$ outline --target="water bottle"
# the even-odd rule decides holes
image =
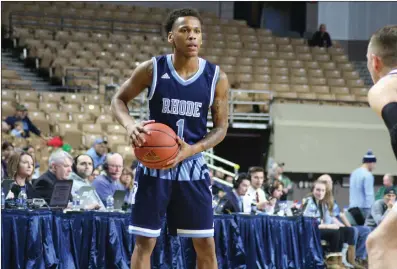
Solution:
[[[73,210],[80,210],[80,196],[78,194],[75,194],[74,198],[73,196]]]
[[[26,190],[21,189],[21,190],[18,196],[18,209],[26,209],[27,195],[25,191]]]
[[[109,195],[106,200],[106,209],[110,212],[114,210],[114,199],[112,195]]]
[[[5,209],[5,199],[6,197],[3,191],[3,190],[2,188],[1,199],[1,209]]]

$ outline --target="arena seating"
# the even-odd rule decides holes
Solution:
[[[133,158],[124,129],[118,125],[110,113],[109,99],[104,95],[104,85],[111,83],[122,83],[139,63],[161,53],[170,53],[171,49],[166,40],[162,25],[169,10],[158,8],[150,8],[102,3],[64,2],[3,2],[3,24],[12,26],[12,35],[19,47],[27,48],[27,58],[39,59],[39,68],[48,72],[50,76],[62,80],[65,87],[80,88],[85,87],[92,88],[94,93],[57,93],[32,91],[29,81],[21,80],[16,72],[2,65],[2,82],[8,85],[2,92],[2,105],[3,117],[13,114],[16,101],[28,107],[30,117],[41,130],[52,135],[60,135],[77,151],[89,148],[95,138],[102,137],[108,140],[110,148],[123,154],[128,158]],[[266,95],[255,92],[259,90],[272,90],[277,101],[288,102],[311,102],[315,103],[330,102],[336,104],[361,105],[366,102],[367,89],[342,49],[338,46],[328,49],[316,47],[309,47],[305,39],[274,36],[268,29],[254,29],[247,26],[245,21],[227,20],[218,18],[212,13],[202,13],[204,19],[202,57],[220,65],[227,74],[233,88],[252,90],[234,92],[230,99],[239,103],[235,105],[235,112],[251,112],[254,106],[243,102],[263,101]],[[130,110],[138,112],[147,103],[143,100],[129,103]],[[268,112],[268,105],[259,105],[259,112]],[[74,79],[68,79],[71,73]]]
[[[49,70],[52,76],[65,80],[65,70],[69,68],[91,68],[100,72],[100,85],[114,82],[119,83],[125,80],[139,63],[159,53],[167,53],[172,52],[161,31],[162,25],[168,10],[159,8],[148,8],[98,3],[51,3],[37,2],[33,4],[26,2],[23,6],[19,3],[4,5],[8,15],[12,11],[24,11],[31,16],[24,16],[25,24],[13,26],[14,37],[18,39],[20,46],[26,46],[29,50],[28,57],[40,58],[40,67]],[[309,47],[304,39],[273,36],[268,29],[255,29],[248,27],[244,21],[227,20],[221,19],[210,13],[203,13],[204,20],[202,57],[220,65],[228,75],[231,86],[238,85],[240,89],[273,90],[275,98],[351,102],[366,102],[366,87],[340,47],[329,48]],[[95,79],[75,79],[65,82],[66,86],[99,88]],[[256,101],[264,95],[240,94],[241,100]],[[34,16],[38,12],[45,12],[46,16]],[[102,20],[116,18],[121,21]],[[63,30],[55,26],[62,23]],[[123,32],[133,28],[135,32]],[[14,14],[15,21],[20,17]],[[27,26],[26,19],[32,24]]]

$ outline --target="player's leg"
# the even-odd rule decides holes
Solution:
[[[393,208],[377,228],[373,232],[369,234],[366,245],[367,245],[368,258],[369,264],[369,269],[392,269],[396,268],[397,260],[397,202]]]
[[[197,269],[218,269],[217,264],[214,239],[213,240],[214,232],[213,214],[212,203],[212,194],[210,190],[211,184],[209,176],[209,172],[203,157],[195,158],[186,160],[179,165],[176,169],[175,181],[173,186],[172,195],[167,214],[168,227],[171,234],[176,234],[182,237],[192,237],[194,246],[197,256]]]
[[[171,180],[167,180],[164,171],[149,169],[145,168],[140,165],[137,169],[136,176],[139,185],[135,199],[135,204],[132,210],[132,224],[128,229],[136,236],[136,240],[132,257],[131,258],[131,269],[150,269],[150,258],[156,243],[156,238],[160,236],[163,218],[164,217],[169,200],[169,196],[171,189]]]
[[[214,269],[218,268],[217,265],[214,237],[208,237],[206,238],[192,238],[193,243],[197,256],[197,268],[200,269]]]
[[[152,253],[156,243],[156,238],[147,237],[141,236],[136,236],[136,240],[132,257],[131,258],[131,269],[149,269],[151,268],[150,261],[151,253]]]

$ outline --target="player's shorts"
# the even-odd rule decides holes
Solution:
[[[150,169],[139,163],[136,173],[136,180],[138,180],[138,189],[135,198],[135,204],[132,210],[132,224],[129,228],[131,233],[147,237],[158,237],[161,232],[162,223],[166,215],[168,231],[171,235],[178,235],[184,237],[193,237],[198,238],[213,237],[214,232],[211,185],[209,171],[201,152],[185,160],[172,169],[163,170],[155,169]]]

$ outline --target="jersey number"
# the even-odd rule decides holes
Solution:
[[[178,130],[177,135],[183,140],[184,140],[183,136],[184,126],[184,119],[181,119],[177,121],[176,124],[178,128]]]

